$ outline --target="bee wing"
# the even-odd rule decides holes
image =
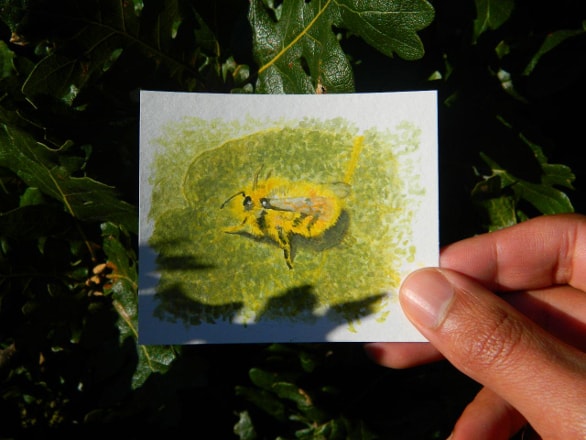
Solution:
[[[334,182],[326,184],[327,188],[331,190],[334,194],[340,198],[345,198],[350,194],[351,190],[351,185],[345,182]]]
[[[296,212],[304,215],[313,216],[320,216],[321,214],[330,210],[331,201],[328,197],[315,196],[311,197],[285,197],[266,199],[263,208],[281,211]]]

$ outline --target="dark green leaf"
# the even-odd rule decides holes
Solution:
[[[477,17],[474,22],[474,35],[473,39],[475,43],[482,33],[488,30],[495,30],[508,20],[513,10],[515,4],[515,0],[475,0],[477,13]]]
[[[523,199],[529,202],[543,214],[549,214],[568,213],[573,212],[573,207],[571,201],[565,193],[550,186],[523,181],[519,180],[512,188],[519,198]]]
[[[292,383],[286,382],[278,382],[273,385],[273,389],[277,395],[281,398],[293,401],[300,408],[310,407],[313,406],[313,402],[307,393],[296,385]]]
[[[284,379],[277,374],[258,368],[251,368],[249,372],[249,376],[252,382],[257,386],[265,390],[269,391],[273,391],[274,385]]]
[[[2,0],[0,3],[2,14],[0,18],[8,27],[12,34],[12,38],[18,43],[22,43],[18,38],[18,33],[19,29],[22,25],[23,21],[26,21],[27,7],[31,0]]]
[[[474,188],[472,195],[477,204],[487,213],[489,231],[512,225],[525,218],[525,214],[518,210],[517,203],[521,201],[526,201],[543,214],[572,213],[574,209],[568,195],[554,186],[562,186],[571,189],[575,176],[567,166],[548,163],[547,158],[540,147],[527,139],[524,134],[518,135],[524,143],[530,147],[542,171],[540,183],[531,182],[513,175],[484,153],[480,155],[491,170],[492,175],[484,177]]]
[[[14,72],[14,67],[13,62],[14,54],[8,47],[4,41],[0,41],[0,80],[4,79],[11,76]]]
[[[569,39],[585,33],[586,29],[582,28],[583,29],[567,30],[560,30],[547,34],[541,46],[524,69],[523,74],[526,75],[530,75],[533,71],[543,56],[553,50],[561,44]]]
[[[295,365],[297,364],[292,361],[297,359],[304,372],[310,373],[322,363],[323,359],[323,354],[318,351],[305,350],[299,346],[291,346],[284,344],[272,344],[266,349],[270,352],[281,356],[285,359],[288,359],[285,362]]]
[[[543,171],[542,179],[541,180],[542,184],[551,186],[556,185],[570,189],[574,189],[572,183],[575,179],[575,176],[570,167],[562,164],[550,164],[548,160],[540,146],[532,142],[525,136],[521,134],[520,136],[524,143],[529,146]]]
[[[561,164],[552,164],[546,163],[541,166],[544,172],[542,179],[542,183],[545,185],[555,185],[562,186],[569,189],[574,189],[572,183],[575,179],[575,175],[569,166]]]
[[[283,402],[277,398],[274,394],[264,390],[253,389],[249,387],[237,386],[236,389],[236,394],[244,398],[277,420],[283,422],[287,421],[287,411]]]
[[[118,199],[114,189],[87,177],[73,177],[68,170],[58,164],[61,152],[50,148],[38,142],[28,133],[2,125],[0,129],[0,166],[9,168],[23,180],[28,186],[37,188],[47,195],[63,203],[65,211],[78,220],[87,221],[111,221],[124,225],[128,230],[137,233],[136,208]]]
[[[253,424],[248,411],[242,411],[238,413],[239,419],[234,428],[234,433],[238,436],[240,440],[255,440],[257,437]]]
[[[117,226],[108,223],[101,226],[104,242],[104,251],[107,257],[108,265],[111,271],[107,276],[111,283],[105,293],[111,294],[114,307],[119,316],[118,323],[121,345],[125,345],[125,341],[130,339],[130,346],[134,346],[138,339],[137,277],[136,256],[128,245],[129,237],[124,237],[124,233]],[[138,363],[132,379],[132,389],[140,388],[152,373],[165,373],[176,357],[175,349],[169,346],[152,346],[136,345],[138,359]],[[121,238],[125,238],[124,243]]]
[[[395,53],[402,58],[408,60],[415,60],[423,57],[424,53],[423,45],[416,32],[426,28],[434,18],[434,10],[431,4],[424,0],[389,1],[373,0],[368,1],[360,0],[340,0],[335,2],[342,21],[334,24],[350,30],[360,36],[369,44],[387,56],[391,56]]]
[[[431,5],[425,1],[410,0],[402,2],[363,1],[353,0],[301,1],[285,0],[280,8],[278,20],[274,10],[268,7],[260,0],[253,0],[250,5],[249,20],[252,26],[254,53],[260,67],[257,91],[261,93],[300,93],[353,92],[353,73],[349,62],[332,27],[344,28],[358,35],[371,45],[389,57],[395,52],[403,58],[412,60],[423,56],[423,46],[416,32],[429,25],[435,15]]]
[[[307,421],[311,424],[321,423],[325,420],[327,420],[327,413],[321,408],[315,405],[310,395],[303,389],[295,384],[287,382],[280,382],[275,384],[273,388],[279,398],[291,401],[296,405],[298,411],[301,412],[295,417],[301,421]]]
[[[515,209],[515,201],[513,197],[504,195],[504,196],[489,198],[477,201],[477,204],[481,206],[484,212],[486,212],[488,216],[486,228],[490,231],[501,229],[518,223],[517,215]]]
[[[73,227],[73,223],[71,217],[63,211],[49,205],[28,205],[4,213],[0,213],[0,236],[17,240],[23,240],[34,239],[64,232]]]
[[[171,0],[163,2],[149,2],[138,10],[132,2],[116,0],[98,0],[94,2],[75,2],[71,0],[64,0],[61,9],[46,11],[38,10],[37,14],[50,13],[67,28],[79,28],[78,32],[65,39],[35,66],[23,85],[23,93],[35,103],[43,96],[48,95],[72,106],[83,89],[93,83],[120,62],[121,68],[140,69],[140,74],[144,74],[146,65],[151,75],[162,70],[164,75],[181,83],[188,89],[203,88],[203,80],[215,83],[220,76],[218,45],[213,33],[189,3],[184,0]]]
[[[138,29],[137,18],[130,2],[124,2],[117,0],[103,0],[96,2],[89,2],[74,6],[67,10],[69,15],[62,11],[63,25],[73,27],[84,24],[80,31],[74,35],[67,44],[76,48],[77,55],[73,57],[64,54],[57,51],[50,54],[37,64],[23,85],[23,93],[31,99],[44,95],[49,95],[70,105],[88,82],[103,74],[120,54],[121,50],[129,45],[134,32]],[[53,15],[59,11],[52,11]]]
[[[44,202],[44,197],[41,191],[37,188],[32,188],[30,187],[25,190],[25,192],[21,195],[19,205],[20,207],[38,205]]]

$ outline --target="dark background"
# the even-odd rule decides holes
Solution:
[[[348,438],[445,439],[466,404],[471,400],[480,387],[445,362],[404,370],[383,369],[367,358],[361,344],[318,344],[292,345],[280,351],[269,345],[235,345],[177,347],[177,358],[166,373],[153,373],[142,388],[132,390],[129,381],[138,358],[134,346],[117,346],[116,316],[105,299],[90,321],[94,333],[92,344],[68,345],[39,366],[38,352],[51,353],[50,341],[40,340],[44,335],[28,330],[35,325],[21,318],[21,290],[1,279],[0,314],[0,348],[6,350],[15,339],[21,352],[5,367],[0,367],[0,437],[43,438],[50,436],[96,438],[125,432],[126,437],[186,435],[204,439],[236,438],[232,430],[241,411],[248,411],[260,439],[293,438],[299,424],[289,419],[280,420],[236,391],[240,387],[255,389],[250,377],[251,368],[261,368],[287,378],[316,397],[314,404],[331,418],[345,421]],[[511,18],[500,28],[483,33],[476,43],[472,39],[475,4],[472,0],[432,1],[437,14],[434,22],[420,33],[426,53],[422,60],[410,61],[386,57],[355,36],[344,34],[341,45],[354,64],[355,92],[393,91],[435,89],[439,96],[440,237],[442,245],[486,231],[486,214],[471,195],[482,174],[491,173],[479,156],[483,151],[515,176],[538,183],[541,171],[531,152],[517,137],[521,132],[542,148],[550,163],[567,164],[575,174],[574,189],[567,192],[576,211],[586,213],[584,193],[585,163],[581,158],[584,147],[584,103],[586,99],[586,35],[570,39],[543,57],[531,76],[521,74],[547,34],[562,29],[579,29],[586,18],[586,3],[580,0],[561,0],[544,4],[527,0],[517,0]],[[79,100],[89,104],[86,110],[75,113],[48,100],[37,101],[34,109],[18,99],[8,102],[18,88],[11,84],[2,83],[4,113],[17,109],[22,118],[33,123],[27,128],[40,139],[73,139],[78,146],[91,141],[93,152],[84,170],[90,177],[116,187],[122,200],[136,205],[138,190],[138,89],[183,90],[172,78],[156,74],[136,52],[137,62],[127,73],[108,72],[97,83],[83,92]],[[17,55],[34,63],[42,59],[41,42],[57,47],[77,32],[74,25],[62,25],[62,18],[72,14],[70,2],[30,2],[0,1],[1,38]],[[256,69],[247,17],[248,2],[240,0],[190,2],[218,38],[222,61],[232,54],[238,63],[250,65],[253,76]],[[15,207],[24,188],[10,172],[2,171],[4,190],[0,200],[2,213]],[[28,262],[37,245],[23,239],[2,254],[2,269],[20,260]],[[504,68],[512,75],[516,91],[526,99],[521,101],[504,92],[495,73]],[[10,43],[11,24],[20,22],[19,31],[37,45],[22,46]],[[511,53],[500,58],[494,50],[501,41],[507,41]],[[210,82],[206,91],[229,92],[226,84]],[[311,371],[304,369],[302,360],[310,358],[316,365]],[[528,215],[539,215],[532,206],[519,205]],[[66,46],[66,56],[80,56],[75,47]],[[76,390],[76,378],[84,378],[84,390]],[[47,260],[40,258],[34,269],[40,272]],[[57,307],[44,310],[59,320]],[[441,80],[428,80],[435,71],[442,72]],[[21,21],[27,10],[36,13]],[[506,120],[512,128],[505,127],[498,118]],[[128,247],[136,246],[135,236]]]

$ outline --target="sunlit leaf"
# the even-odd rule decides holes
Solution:
[[[566,193],[555,186],[561,186],[572,190],[572,183],[575,177],[569,167],[559,164],[549,164],[547,158],[540,147],[521,134],[520,138],[530,147],[542,171],[540,182],[531,182],[514,175],[505,169],[486,154],[481,153],[481,157],[491,170],[492,174],[484,177],[475,187],[472,192],[472,196],[478,206],[482,207],[487,216],[488,230],[494,230],[510,226],[525,218],[526,214],[519,210],[518,203],[522,201],[529,203],[542,214],[554,214],[574,212],[574,208],[570,199]]]
[[[525,135],[520,135],[525,144],[529,146],[543,171],[541,181],[542,185],[551,186],[558,185],[570,189],[574,189],[572,183],[576,177],[569,166],[562,164],[549,164],[548,159],[539,145],[530,141]]]
[[[395,53],[405,59],[417,59],[423,56],[423,46],[416,32],[426,27],[434,18],[434,11],[431,5],[423,0],[411,0],[400,2],[393,2],[347,0],[301,1],[287,0],[280,6],[278,19],[273,11],[260,0],[253,0],[250,5],[249,20],[252,26],[254,51],[259,67],[258,93],[299,93],[348,92],[353,91],[353,73],[349,62],[332,27],[349,30],[386,55],[391,56]]]
[[[564,192],[550,186],[528,182],[520,180],[513,188],[518,197],[527,201],[544,214],[553,214],[574,212],[570,199]]]

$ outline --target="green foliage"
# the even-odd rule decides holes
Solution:
[[[443,438],[449,434],[449,422],[444,431],[437,421],[452,418],[455,407],[447,396],[459,393],[464,397],[478,388],[470,381],[463,381],[460,375],[440,364],[423,372],[413,374],[408,371],[389,371],[367,362],[363,352],[358,352],[352,344],[314,344],[294,345],[272,344],[263,349],[263,356],[249,371],[249,384],[236,386],[236,392],[242,399],[240,405],[247,410],[238,411],[238,420],[233,429],[241,440],[267,438],[286,439],[380,439],[392,437],[404,439]],[[422,423],[422,413],[427,420]]]
[[[536,67],[538,63],[545,55],[554,50],[565,42],[572,39],[582,36],[586,31],[586,21],[582,21],[582,28],[576,29],[563,29],[552,32],[546,36],[543,42],[526,67],[523,72],[524,75],[530,75]]]
[[[132,428],[134,435],[172,435],[187,430],[201,438],[437,438],[447,436],[457,415],[477,389],[447,366],[432,366],[407,372],[389,372],[368,362],[357,345],[180,347],[137,345],[137,177],[138,89],[248,93],[320,93],[437,88],[440,98],[440,223],[443,243],[519,222],[536,215],[585,210],[582,185],[584,163],[574,160],[582,145],[582,114],[573,109],[586,98],[585,27],[586,12],[582,2],[563,0],[554,7],[521,0],[461,0],[457,2],[396,1],[304,0],[140,1],[0,0],[0,386],[1,436],[16,438],[26,435],[95,438]]]
[[[515,1],[513,0],[475,0],[476,9],[477,13],[477,17],[474,21],[474,32],[473,37],[474,41],[477,41],[481,34],[489,30],[493,30],[497,29],[510,18],[511,13],[514,7]]]
[[[0,142],[4,148],[0,151],[0,166],[13,172],[29,188],[33,188],[45,195],[53,198],[62,204],[66,212],[79,221],[86,222],[112,221],[123,226],[128,230],[137,233],[136,213],[134,208],[118,198],[112,188],[87,177],[75,177],[71,174],[78,172],[84,165],[85,158],[66,153],[71,144],[67,142],[57,149],[52,149],[36,140],[25,131],[3,125],[0,132]]]
[[[315,385],[300,386],[318,369],[326,367],[328,353],[313,347],[290,347],[279,345],[272,345],[267,348],[269,356],[266,369],[256,367],[250,368],[249,375],[252,386],[237,386],[236,393],[278,422],[284,424],[290,421],[289,425],[292,432],[281,434],[281,438],[316,439],[344,439],[348,438],[373,439],[377,437],[370,430],[359,421],[349,420],[339,406],[333,403],[340,390],[333,386],[323,383]],[[235,429],[241,440],[259,438],[248,412],[242,412]]]
[[[216,39],[207,25],[189,3],[178,0],[159,2],[147,2],[142,8],[130,2],[114,0],[102,0],[94,2],[78,2],[64,0],[56,3],[48,3],[28,12],[25,28],[38,25],[39,15],[45,13],[55,18],[53,25],[62,25],[66,35],[60,36],[58,48],[43,47],[46,54],[34,67],[23,85],[22,92],[32,99],[47,94],[70,105],[74,104],[79,94],[87,87],[98,81],[115,66],[116,70],[129,70],[135,74],[145,73],[143,80],[160,79],[181,85],[182,89],[189,91],[206,89],[206,80],[218,81],[220,76],[219,49]],[[13,32],[19,27],[13,24]]]
[[[560,164],[549,164],[541,148],[521,136],[522,140],[530,147],[541,170],[540,183],[532,182],[516,177],[487,156],[481,153],[482,158],[490,170],[491,174],[487,176],[482,176],[482,180],[476,185],[472,192],[472,196],[488,215],[487,224],[489,231],[513,225],[532,216],[523,211],[523,202],[528,202],[534,209],[543,214],[551,214],[573,212],[573,206],[567,194],[555,187],[559,186],[569,189],[573,189],[572,183],[576,177],[568,166]]]
[[[252,27],[254,51],[259,68],[259,81],[256,88],[258,93],[313,93],[324,90],[328,92],[353,92],[354,88],[351,64],[340,44],[340,35],[335,33],[332,29],[344,29],[357,35],[387,56],[391,56],[396,53],[403,58],[412,60],[420,58],[424,55],[423,45],[416,33],[430,24],[434,15],[433,7],[424,0],[412,0],[399,2],[343,0],[309,1],[287,1],[275,6],[274,2],[257,0],[251,2],[249,18]]]

